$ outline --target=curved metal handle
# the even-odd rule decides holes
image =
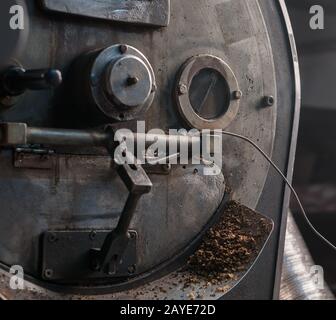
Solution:
[[[53,69],[40,69],[26,70],[22,68],[18,67],[11,67],[5,71],[2,76],[1,86],[4,95],[15,96],[22,94],[25,90],[42,90],[47,89],[54,88],[58,86],[62,83],[62,74],[59,70]]]

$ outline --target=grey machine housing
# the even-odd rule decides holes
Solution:
[[[215,176],[201,175],[203,167],[194,165],[159,168],[139,167],[136,175],[129,167],[115,168],[109,152],[114,146],[107,143],[117,128],[124,126],[134,131],[133,121],[144,120],[148,130],[155,128],[166,130],[173,128],[220,129],[242,134],[258,143],[291,180],[293,167],[300,106],[300,81],[295,43],[284,0],[194,0],[114,1],[52,1],[18,1],[25,6],[29,22],[29,32],[23,49],[13,51],[13,55],[1,72],[0,97],[1,144],[0,165],[0,198],[3,205],[0,211],[0,258],[2,269],[7,270],[13,265],[22,265],[29,280],[41,287],[55,291],[83,294],[109,294],[143,286],[176,270],[195,249],[200,239],[220,214],[226,199],[226,186],[231,187],[233,199],[263,214],[275,223],[273,233],[254,264],[223,298],[228,299],[269,299],[278,297],[287,212],[290,195],[283,182],[257,151],[242,141],[224,137],[222,174]],[[192,101],[201,101],[204,79],[195,80],[202,70],[211,70],[225,80],[224,92],[214,93],[212,107],[225,100],[224,110],[213,116],[214,110],[197,111]],[[64,261],[71,260],[71,248],[86,254],[90,247],[102,247],[95,257],[98,262],[95,272],[80,261],[72,266],[71,273]],[[103,274],[100,269],[117,251],[125,255],[118,263],[122,266]],[[7,0],[4,6],[19,2]]]

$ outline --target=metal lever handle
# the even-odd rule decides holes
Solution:
[[[122,213],[120,217],[116,228],[108,234],[101,248],[102,249],[92,249],[92,258],[91,262],[94,270],[106,272],[108,274],[112,275],[116,273],[128,244],[130,238],[129,227],[137,207],[138,202],[143,195],[150,192],[152,188],[152,183],[142,166],[134,164],[133,165],[126,164],[118,167],[118,173],[121,178],[129,190],[129,195],[128,197]],[[134,156],[126,151],[127,155],[131,163],[137,163],[134,161]]]
[[[3,95],[16,96],[21,94],[27,90],[41,90],[53,88],[59,86],[62,82],[62,74],[59,70],[53,69],[42,69],[26,70],[22,68],[16,67],[12,67],[6,70],[2,76],[1,86]]]

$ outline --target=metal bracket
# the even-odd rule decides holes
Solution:
[[[71,15],[77,15],[85,17],[94,18],[133,24],[139,24],[160,27],[167,27],[170,19],[170,0],[120,0],[116,1],[106,0],[39,0],[42,4],[43,8],[50,11]]]
[[[42,264],[42,278],[49,281],[72,281],[87,279],[85,280],[104,278],[108,275],[93,271],[90,266],[90,249],[93,247],[101,247],[105,239],[111,231],[93,230],[91,231],[51,231],[44,233],[42,240],[43,247]],[[136,272],[137,264],[137,256],[136,252],[137,234],[135,231],[129,231],[130,235],[130,239],[127,247],[124,252],[122,262],[118,265],[118,269],[114,274],[110,274],[111,277],[128,277]]]

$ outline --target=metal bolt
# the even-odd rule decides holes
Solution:
[[[270,107],[274,105],[275,101],[274,97],[270,95],[269,96],[265,96],[263,100],[264,104],[266,107]]]
[[[48,241],[51,243],[53,243],[57,241],[58,239],[56,235],[57,234],[51,233],[48,235]]]
[[[96,231],[92,231],[89,236],[90,240],[93,240],[91,241],[95,240],[96,236],[97,236],[97,232]]]
[[[136,271],[136,265],[132,265],[128,267],[128,270],[129,274],[134,274]]]
[[[236,91],[234,91],[233,94],[234,99],[239,100],[241,99],[243,95],[242,91],[238,90]]]
[[[45,269],[44,274],[45,278],[50,279],[53,277],[54,273],[52,269]]]
[[[125,54],[126,53],[128,49],[127,45],[121,44],[123,45],[120,45],[119,49],[122,54]]]
[[[178,87],[178,92],[180,95],[184,95],[188,93],[188,89],[186,85],[184,84],[180,84]]]
[[[164,166],[164,170],[167,172],[169,172],[172,168],[171,164],[167,164]]]
[[[126,82],[128,86],[132,86],[138,83],[139,82],[139,78],[135,76],[131,76],[127,78]]]
[[[134,232],[128,232],[128,238],[130,239],[134,239],[136,236]]]

